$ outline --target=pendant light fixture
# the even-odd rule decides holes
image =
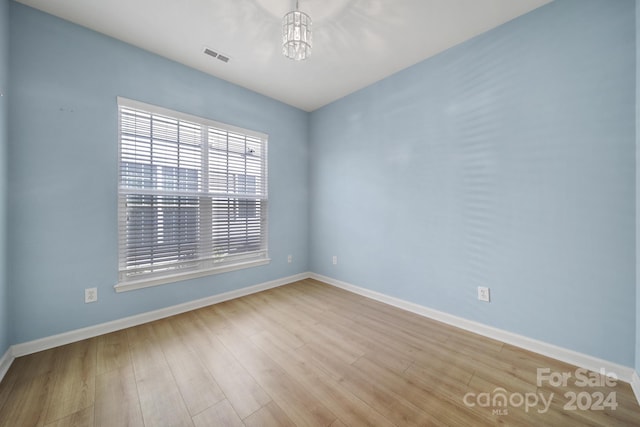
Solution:
[[[312,20],[306,13],[299,11],[298,0],[296,0],[296,9],[286,14],[283,18],[283,30],[282,34],[283,46],[283,52],[284,56],[297,61],[303,60],[311,55],[312,45]]]

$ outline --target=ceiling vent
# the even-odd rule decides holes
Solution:
[[[227,56],[212,50],[208,48],[204,48],[203,53],[219,60],[226,63],[231,59]]]

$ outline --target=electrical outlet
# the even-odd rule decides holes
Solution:
[[[85,291],[85,303],[89,303],[96,302],[98,298],[98,293],[97,288],[86,288]]]
[[[292,263],[292,259],[293,259],[292,255],[288,255],[287,259],[288,263]]]
[[[332,258],[332,261],[333,265],[337,265],[338,263],[338,259],[336,255],[335,254]]]
[[[483,287],[479,286],[477,289],[478,295],[478,300],[486,302],[490,302],[490,289],[487,287]]]

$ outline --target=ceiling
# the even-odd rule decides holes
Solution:
[[[451,47],[550,2],[552,0],[299,0],[300,10],[309,14],[313,21],[313,50],[310,59],[298,62],[285,58],[281,52],[281,18],[296,6],[293,0],[17,0],[22,3],[110,36],[307,111],[312,111]],[[205,47],[229,57],[227,64],[202,53]]]

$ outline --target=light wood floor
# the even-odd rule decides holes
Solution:
[[[536,383],[536,368],[548,368],[552,373],[575,372],[576,367],[414,315],[312,280],[307,280],[173,317],[16,359],[0,386],[0,426],[148,426],[393,426],[452,425],[456,426],[509,425],[561,426],[565,425],[640,426],[640,409],[628,384],[619,381],[614,387],[578,387],[572,377],[566,387],[554,387],[546,382],[539,388]],[[564,406],[570,402],[564,393],[588,393],[577,402],[584,406],[599,399],[597,393],[614,394],[618,405],[616,410],[568,410]],[[526,411],[519,397],[533,399],[534,394],[552,402],[546,413],[542,402]],[[509,398],[508,406],[488,406],[483,399],[501,393]],[[508,411],[503,416],[494,411]]]

